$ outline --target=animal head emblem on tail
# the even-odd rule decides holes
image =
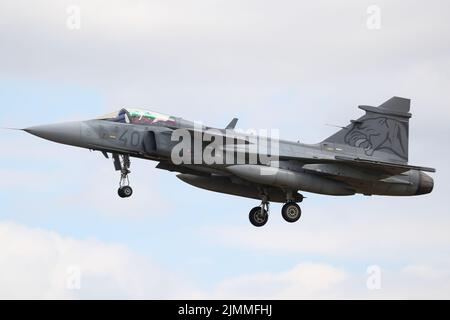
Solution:
[[[403,159],[407,160],[408,156],[408,128],[406,124],[395,119],[384,117],[379,117],[375,118],[370,118],[362,120],[362,122],[354,125],[345,136],[345,141],[348,145],[364,149],[367,156],[373,156],[374,151],[381,150],[387,151],[392,153]]]

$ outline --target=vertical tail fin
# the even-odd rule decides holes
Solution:
[[[404,163],[408,163],[408,144],[410,109],[410,100],[405,98],[393,97],[377,107],[367,106],[359,106],[359,108],[365,111],[365,115],[356,120],[351,120],[351,124],[324,140],[323,143],[329,143],[345,145],[356,148],[357,153],[361,153],[366,156],[373,157],[385,161],[392,161]]]

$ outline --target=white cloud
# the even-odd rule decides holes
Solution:
[[[365,268],[355,268],[351,271],[325,263],[301,263],[286,271],[270,273],[255,273],[226,279],[219,283],[216,288],[214,297],[225,299],[357,299],[448,299],[450,295],[450,267],[444,268],[437,268],[430,266],[407,266],[403,268],[390,268],[380,266],[379,282],[380,286],[376,288],[367,286],[368,279],[371,275],[367,273]]]
[[[428,58],[432,53],[435,57],[444,58],[448,44],[442,40],[449,32],[442,2],[435,6],[418,1],[409,4],[407,11],[402,4],[381,1],[383,23],[380,32],[370,32],[365,26],[367,4],[356,1],[347,2],[343,5],[332,1],[321,1],[313,3],[301,3],[297,1],[283,1],[283,5],[252,0],[219,2],[209,1],[88,1],[77,1],[82,11],[82,29],[74,32],[66,30],[66,8],[72,1],[52,2],[6,1],[0,13],[3,26],[0,33],[11,45],[4,48],[0,64],[5,73],[30,74],[52,79],[94,84],[110,91],[127,96],[127,102],[146,87],[146,97],[158,95],[157,91],[162,90],[167,94],[175,88],[183,95],[183,90],[201,89],[205,95],[210,84],[223,86],[225,92],[238,92],[238,87],[244,86],[240,95],[250,92],[254,95],[263,88],[275,93],[278,89],[331,79],[335,82],[344,77],[373,73],[392,68],[394,73],[400,68],[408,69],[408,62]]]
[[[450,278],[450,269],[440,268],[436,268],[432,266],[428,265],[411,265],[407,266],[402,269],[402,273],[409,276],[414,277],[420,278],[428,280],[434,280],[444,278]]]
[[[393,269],[381,267],[381,289],[372,291],[366,288],[367,275],[364,268],[356,268],[349,270],[326,263],[301,262],[292,268],[275,272],[257,272],[228,277],[216,283],[212,283],[210,291],[199,291],[197,286],[180,274],[175,273],[143,256],[134,253],[122,245],[105,244],[92,239],[81,240],[62,236],[58,233],[29,227],[10,222],[0,222],[0,263],[2,270],[0,277],[0,299],[84,299],[109,298],[162,299],[301,299],[384,298],[390,299],[407,298],[449,298],[450,268],[446,267],[437,268],[430,265],[408,265],[402,268]],[[68,284],[77,283],[71,280],[73,266],[81,271],[80,289],[69,289]]]
[[[214,294],[214,298],[225,299],[365,299],[448,299],[450,295],[450,267],[440,269],[430,266],[409,266],[402,268],[385,268],[380,265],[379,284],[377,288],[366,286],[370,276],[365,268],[355,268],[351,271],[325,263],[301,263],[286,271],[267,273],[254,273],[225,279],[217,285]]]
[[[432,262],[443,261],[442,252],[449,253],[450,241],[448,234],[450,220],[445,211],[431,199],[412,198],[408,199],[392,198],[358,197],[352,201],[351,206],[344,199],[328,198],[323,202],[319,201],[325,197],[314,197],[314,199],[307,198],[302,206],[304,211],[301,220],[296,224],[287,226],[278,213],[274,205],[269,223],[262,229],[245,226],[227,226],[204,229],[205,236],[225,246],[274,255],[295,254],[311,254],[329,258],[350,258],[357,261],[372,259],[379,262],[389,259],[408,261],[424,265],[432,259]],[[423,214],[423,207],[427,204],[427,210],[433,215]],[[437,191],[435,197],[439,197]]]
[[[217,298],[254,299],[298,299],[326,297],[330,290],[334,288],[345,280],[346,276],[345,272],[329,265],[309,263],[302,263],[287,271],[276,273],[256,273],[244,275],[234,278],[227,279],[218,284],[215,294]]]
[[[43,299],[52,298],[61,299],[84,298],[151,298],[155,299],[166,298],[194,298],[199,296],[199,292],[192,288],[182,276],[173,273],[144,257],[138,255],[123,246],[104,244],[92,239],[80,240],[62,236],[54,232],[30,228],[10,222],[0,222],[0,263],[1,267],[0,282],[0,298],[5,299]],[[81,290],[69,290],[67,284],[71,266],[77,266],[81,272]]]

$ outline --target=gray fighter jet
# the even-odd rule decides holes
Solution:
[[[338,196],[359,194],[370,195],[409,196],[431,193],[433,186],[433,179],[423,172],[436,172],[431,168],[408,165],[408,140],[410,99],[393,97],[377,107],[369,106],[358,106],[366,113],[318,144],[303,144],[236,130],[236,117],[225,129],[215,129],[180,118],[134,108],[124,108],[117,112],[92,120],[37,126],[23,129],[27,132],[39,137],[56,142],[102,152],[106,158],[112,157],[115,169],[121,172],[118,194],[123,198],[130,197],[133,191],[129,184],[130,158],[134,157],[158,161],[156,168],[177,172],[180,180],[202,189],[261,200],[261,204],[250,210],[249,217],[251,224],[260,227],[268,221],[269,201],[284,203],[281,216],[288,222],[296,222],[302,214],[298,204],[305,198],[300,192],[307,192]]]

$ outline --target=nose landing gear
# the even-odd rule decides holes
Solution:
[[[123,186],[118,189],[118,194],[121,198],[125,198],[129,197],[133,194],[133,190],[132,189],[130,186]]]
[[[121,171],[121,176],[119,184],[118,195],[122,198],[126,198],[130,197],[133,193],[133,189],[129,186],[129,179],[128,175],[132,172],[129,170],[131,163],[128,155],[125,155],[113,154],[114,164],[116,171]]]

